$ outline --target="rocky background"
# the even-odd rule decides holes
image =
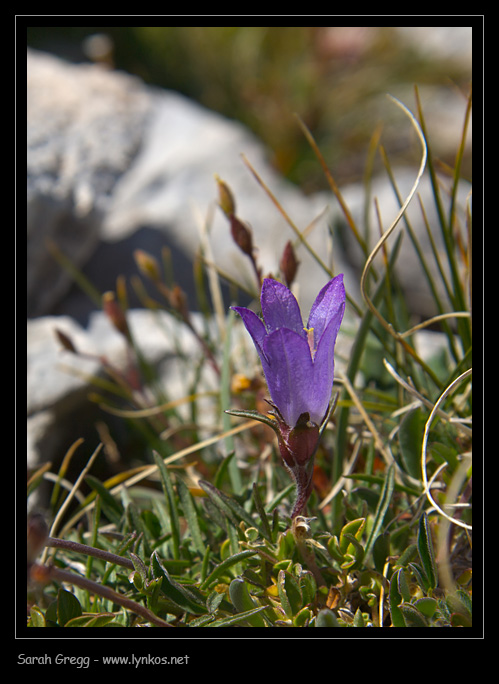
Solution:
[[[236,198],[238,215],[251,225],[260,263],[266,272],[276,272],[284,246],[294,234],[242,162],[241,153],[246,156],[301,231],[318,219],[308,240],[324,259],[333,258],[335,272],[344,272],[347,290],[357,299],[362,258],[344,225],[342,214],[331,193],[322,187],[311,192],[285,177],[272,155],[272,148],[243,124],[208,108],[177,92],[145,83],[141,78],[112,67],[106,59],[69,62],[46,52],[29,48],[27,55],[27,438],[28,465],[60,459],[77,437],[88,437],[90,453],[99,439],[95,427],[104,419],[98,408],[86,399],[90,388],[81,373],[100,373],[99,357],[105,356],[119,367],[126,367],[124,342],[97,305],[76,286],[68,272],[53,258],[52,243],[78,267],[100,293],[116,289],[116,277],[138,274],[132,252],[139,248],[159,256],[162,246],[170,248],[175,278],[188,297],[191,310],[197,309],[192,266],[208,227],[209,242],[215,263],[225,273],[251,288],[253,276],[249,262],[230,238],[227,222],[218,207],[215,173],[229,184]],[[159,319],[138,307],[130,288],[130,324],[142,352],[161,369],[162,380],[173,395],[185,396],[191,383],[188,364],[180,365],[174,354],[179,342],[186,356],[201,353],[190,330],[182,330],[166,313]],[[471,28],[403,28],[398,28],[399,38],[437,64],[455,64],[471,79]],[[425,88],[422,83],[421,92],[429,129],[436,132],[440,156],[453,158],[463,122],[465,98],[448,84]],[[400,276],[414,320],[434,313],[407,239],[399,261],[404,267]],[[370,102],[398,125],[413,151],[414,163],[408,160],[395,171],[401,192],[409,190],[416,175],[418,147],[402,114],[393,112],[393,105],[377,97]],[[296,289],[305,312],[327,279],[302,248]],[[398,210],[385,175],[373,182],[372,195],[378,198],[385,229]],[[361,181],[342,183],[342,192],[355,218],[363,221],[365,190]],[[84,360],[62,350],[54,335],[55,327],[69,334],[78,348],[95,357]],[[426,241],[419,208],[414,204],[409,215],[422,240]],[[409,89],[383,88],[415,108]],[[426,180],[419,189],[432,222],[430,189]],[[357,34],[347,34],[346,51],[356,50]],[[205,388],[213,387],[216,380],[207,373]],[[225,306],[230,304],[229,288],[224,288]],[[332,253],[329,227],[335,227]],[[124,430],[105,416],[112,429]],[[463,182],[462,198],[470,188]]]

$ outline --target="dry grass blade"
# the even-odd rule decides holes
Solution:
[[[325,272],[332,278],[334,274],[331,271],[309,244],[304,237],[303,234],[292,220],[274,195],[253,167],[246,157],[242,155],[243,161],[259,184],[264,190],[283,217],[295,233],[301,242]]]
[[[452,382],[441,395],[435,404],[430,414],[426,423],[423,438],[421,457],[421,468],[425,494],[428,500],[443,517],[455,524],[466,529],[471,530],[472,526],[456,518],[449,516],[434,499],[431,493],[431,484],[428,479],[426,466],[427,462],[427,446],[430,428],[434,418],[438,411],[440,406],[445,399],[454,389],[458,385],[472,373],[472,369],[468,369]]]

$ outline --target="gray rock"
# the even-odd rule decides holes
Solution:
[[[140,144],[149,108],[149,99],[143,86],[137,79],[90,65],[72,65],[45,54],[28,50],[27,63],[27,300],[28,316],[46,315],[68,290],[71,280],[67,273],[58,266],[47,249],[47,241],[52,241],[78,266],[85,264],[94,251],[100,239],[101,225],[115,183],[128,167]]]

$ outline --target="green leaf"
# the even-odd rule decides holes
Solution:
[[[193,498],[187,486],[180,477],[177,480],[177,487],[184,516],[185,516],[194,547],[202,556],[204,556],[206,549],[202,536],[197,512]]]
[[[408,562],[408,567],[412,572],[415,578],[421,589],[425,593],[427,593],[429,589],[429,585],[428,580],[424,571],[422,567],[416,563]]]
[[[67,622],[65,626],[68,627],[101,627],[110,626],[110,624],[117,616],[113,613],[103,613],[99,614],[82,615]],[[121,626],[118,622],[112,626]]]
[[[207,609],[203,601],[199,598],[191,591],[184,586],[172,579],[168,572],[162,563],[156,551],[151,555],[151,566],[154,578],[162,578],[162,582],[161,589],[168,599],[184,611],[193,614],[200,615],[206,613]]]
[[[96,493],[100,495],[104,512],[111,522],[119,525],[121,517],[123,514],[124,510],[122,505],[98,479],[91,475],[86,475],[85,480]]]
[[[374,542],[372,550],[373,552],[373,558],[375,569],[382,574],[386,560],[390,553],[390,532],[384,532],[378,536]]]
[[[253,498],[257,512],[260,517],[262,524],[262,534],[267,541],[271,541],[272,535],[268,518],[262,501],[258,490],[258,486],[256,482],[253,485]]]
[[[438,607],[438,602],[434,598],[428,597],[424,597],[415,601],[414,605],[425,617],[430,618],[434,615]]]
[[[328,609],[322,609],[318,614],[315,620],[315,627],[340,627],[336,617],[332,611]]]
[[[302,597],[299,585],[295,578],[289,573],[283,570],[279,570],[277,584],[279,596],[281,601],[281,605],[288,617],[292,617],[300,611],[302,607]]]
[[[45,617],[43,613],[39,607],[35,605],[30,608],[30,618],[28,622],[28,627],[46,627]]]
[[[364,559],[365,554],[364,549],[354,536],[349,534],[344,534],[344,538],[349,544],[347,553],[345,553],[345,559],[341,565],[342,570],[351,570],[358,569],[361,565]]]
[[[233,525],[237,527],[241,519],[250,527],[254,526],[254,522],[252,518],[239,503],[215,487],[210,483],[201,479],[199,482],[200,487],[206,492],[212,501],[217,507],[230,521]]]
[[[247,418],[261,422],[267,425],[273,429],[277,434],[278,430],[278,426],[275,420],[254,410],[227,409],[225,413],[239,417]]]
[[[417,480],[421,480],[421,465],[420,467],[422,440],[424,429],[424,420],[421,409],[418,408],[407,413],[401,421],[398,435],[399,439],[400,451],[401,460],[406,473]]]
[[[428,627],[428,624],[425,618],[420,611],[411,604],[405,603],[399,607],[402,613],[407,627]]]
[[[428,583],[428,588],[430,591],[436,588],[437,584],[437,570],[435,562],[431,532],[427,516],[424,511],[420,519],[418,537],[417,542],[419,555],[421,560]]]
[[[173,554],[175,559],[180,558],[180,527],[179,518],[175,495],[172,482],[167,468],[163,460],[159,454],[154,451],[153,453],[154,459],[159,471],[161,483],[165,497],[166,504],[170,519],[170,523],[172,538]]]
[[[403,569],[399,569],[392,577],[390,582],[389,601],[392,625],[395,627],[405,627],[406,625],[403,614],[399,607],[402,601],[402,597],[398,587],[400,573],[403,573]]]
[[[397,585],[399,592],[401,596],[404,601],[409,603],[412,599],[409,587],[405,573],[403,569],[400,569],[397,573]]]
[[[381,532],[384,519],[390,504],[394,488],[394,481],[395,473],[394,464],[392,463],[387,470],[374,518],[373,526],[365,550],[366,557],[372,545]]]
[[[208,627],[222,627],[231,626],[238,623],[247,621],[254,616],[264,611],[269,607],[263,606],[261,607],[256,607],[251,610],[241,613],[236,614],[238,615],[218,619],[206,625]]]
[[[257,551],[249,549],[235,554],[229,557],[216,566],[212,572],[208,575],[201,585],[201,589],[207,588],[212,582],[223,574],[234,565],[244,560],[257,554]]]
[[[358,519],[348,522],[342,529],[340,534],[339,545],[341,552],[344,553],[354,554],[354,548],[350,548],[350,541],[348,540],[352,535],[358,543],[360,540],[366,523],[365,518],[358,518]]]
[[[299,579],[300,588],[302,595],[302,601],[304,605],[306,605],[315,601],[317,590],[317,583],[312,573],[308,571],[304,571],[301,575]]]
[[[82,615],[82,611],[81,606],[77,598],[70,592],[60,588],[58,592],[57,605],[57,621],[60,626],[65,626],[68,621],[74,618]]]
[[[242,578],[237,578],[231,581],[229,588],[229,594],[232,602],[238,613],[243,613],[247,611],[252,611],[256,606],[249,592],[246,582]],[[248,617],[248,621],[251,626],[258,627],[265,627],[263,616],[257,613]]]
[[[236,452],[232,450],[222,461],[219,466],[214,476],[213,481],[215,487],[220,488],[223,482],[229,466],[234,459]]]
[[[360,608],[357,608],[357,609],[354,616],[353,625],[355,627],[364,627],[365,623],[364,618],[361,611],[360,612]]]

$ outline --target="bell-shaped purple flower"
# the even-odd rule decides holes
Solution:
[[[263,320],[251,310],[243,307],[233,307],[241,316],[259,354],[270,394],[276,420],[280,451],[285,464],[294,476],[297,486],[299,499],[304,499],[298,511],[298,499],[295,505],[292,518],[304,507],[311,488],[311,465],[320,435],[319,428],[327,414],[331,397],[334,375],[334,347],[345,309],[345,292],[342,275],[338,275],[323,287],[312,306],[306,327],[304,326],[299,306],[292,292],[277,280],[264,279],[261,294],[261,307]]]
[[[261,306],[263,321],[252,311],[243,307],[233,307],[241,316],[259,354],[272,401],[279,411],[286,424],[292,428],[296,425],[301,414],[308,413],[310,421],[320,425],[326,414],[331,397],[334,374],[334,347],[345,309],[345,293],[342,275],[338,275],[323,287],[312,306],[306,327],[304,327],[299,306],[292,292],[280,282],[268,278],[263,281],[261,296]]]

